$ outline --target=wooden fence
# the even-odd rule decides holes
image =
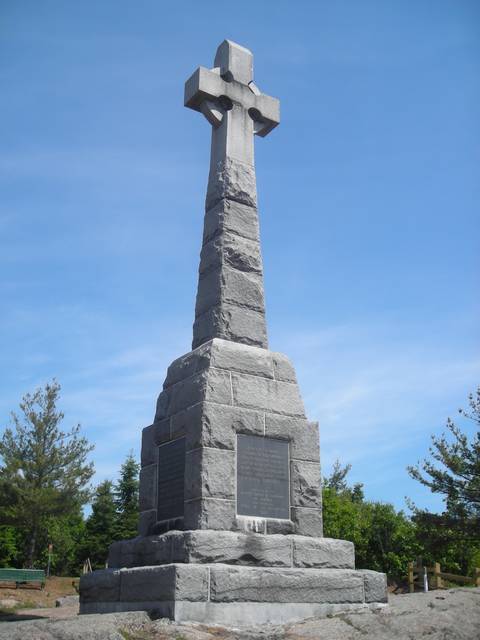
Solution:
[[[423,567],[421,562],[410,562],[408,566],[408,574],[409,590],[412,594],[415,590],[415,585],[424,591],[424,575],[426,571],[428,582],[428,589],[439,589],[446,588],[443,581],[453,582],[480,587],[480,568],[476,568],[472,577],[458,575],[446,572],[442,572],[440,563],[435,563],[433,567]]]

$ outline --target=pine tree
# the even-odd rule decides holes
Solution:
[[[120,478],[115,487],[115,497],[117,512],[117,529],[116,533],[118,539],[126,539],[136,537],[137,533],[139,514],[139,482],[138,478],[140,465],[136,461],[131,451],[122,465],[120,472]]]
[[[94,472],[93,463],[87,463],[87,456],[93,448],[84,437],[79,436],[80,429],[79,425],[65,432],[59,428],[65,414],[57,410],[56,405],[59,398],[60,385],[55,381],[39,389],[32,394],[25,395],[20,405],[22,416],[12,413],[13,428],[6,429],[0,442],[0,524],[15,525],[27,542],[25,565],[32,567],[38,558],[38,542],[45,520],[52,517],[77,513],[79,508],[88,501],[89,493],[87,485]]]
[[[87,519],[85,527],[85,536],[79,550],[80,560],[90,559],[93,568],[104,568],[108,555],[108,549],[111,543],[117,539],[117,513],[113,489],[113,484],[110,480],[106,480],[97,486],[92,504],[92,512]]]

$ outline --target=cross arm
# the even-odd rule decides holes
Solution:
[[[247,85],[234,81],[228,82],[222,78],[217,70],[210,70],[204,67],[199,67],[187,81],[185,85],[184,103],[186,107],[203,112],[202,105],[206,102],[218,103],[220,98],[224,96],[233,102],[248,110],[250,116],[255,122],[255,134],[265,137],[280,121],[280,112],[278,99],[260,93],[253,82]],[[221,106],[225,109],[225,105],[220,102]]]

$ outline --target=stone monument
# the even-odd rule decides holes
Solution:
[[[81,613],[151,610],[176,620],[192,620],[223,624],[278,623],[354,606],[369,606],[386,601],[386,580],[384,574],[354,570],[354,548],[351,542],[323,538],[321,499],[318,424],[307,420],[292,364],[284,354],[268,351],[254,162],[254,134],[264,137],[279,123],[279,100],[262,94],[253,80],[253,57],[249,50],[226,40],[217,49],[213,69],[199,68],[185,84],[185,105],[203,114],[212,127],[211,157],[193,334],[193,350],[171,363],[157,403],[154,423],[143,430],[141,460],[139,537],[115,543],[109,549],[108,568],[82,577],[80,585]]]

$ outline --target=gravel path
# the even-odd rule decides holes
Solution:
[[[480,588],[471,589],[460,588],[446,591],[435,591],[425,594],[390,596],[389,606],[378,610],[338,614],[330,617],[309,619],[302,622],[279,626],[269,625],[238,630],[197,624],[173,624],[164,620],[151,621],[145,612],[115,614],[77,616],[75,607],[64,607],[54,610],[43,610],[42,613],[56,611],[55,618],[0,623],[0,640],[264,640],[381,640],[480,640]],[[22,615],[39,615],[39,610],[33,610]],[[58,619],[68,614],[69,619]]]

